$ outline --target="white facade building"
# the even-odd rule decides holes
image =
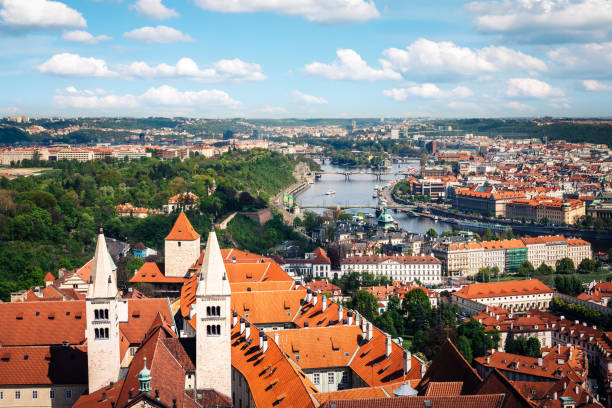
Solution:
[[[342,262],[341,269],[341,275],[354,271],[359,272],[368,272],[377,275],[383,275],[388,277],[394,281],[411,281],[418,280],[425,284],[440,284],[442,279],[441,265],[441,261],[430,255],[400,256],[385,256],[375,255],[373,256],[354,256],[345,258]]]

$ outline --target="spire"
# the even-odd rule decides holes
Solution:
[[[87,298],[113,298],[117,296],[117,285],[112,271],[112,267],[109,254],[107,248],[105,238],[101,228],[97,238],[97,243],[94,257],[94,261],[90,278],[91,283],[90,283],[87,294]]]
[[[151,388],[150,384],[151,380],[151,373],[149,369],[147,369],[146,362],[146,357],[144,357],[143,361],[144,361],[143,365],[144,365],[143,369],[139,372],[139,376],[138,377],[140,384],[139,390],[141,393],[144,392],[150,392]]]
[[[193,241],[200,238],[200,236],[195,230],[189,221],[187,217],[184,212],[181,212],[176,220],[172,229],[168,235],[164,240],[181,241]]]
[[[197,290],[197,295],[228,295],[231,293],[229,283],[227,277],[223,259],[215,232],[213,229],[209,234],[206,246],[205,253],[200,272],[200,277]]]

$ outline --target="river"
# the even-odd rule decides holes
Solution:
[[[312,185],[306,190],[298,194],[296,200],[298,207],[320,205],[324,206],[341,205],[377,205],[378,199],[372,197],[376,185],[383,186],[388,185],[390,181],[402,179],[404,175],[383,175],[381,181],[376,181],[376,176],[368,174],[355,174],[350,176],[350,181],[346,181],[343,174],[324,174],[319,181]],[[404,213],[390,210],[390,213],[403,230],[413,233],[424,233],[432,227],[439,233],[451,229],[450,225],[422,217],[411,217]],[[402,164],[394,164],[391,170],[393,172],[403,172],[410,168],[420,169],[420,162],[417,160]],[[337,166],[326,164],[321,166],[324,172],[342,171],[344,168]],[[348,213],[355,214],[359,212],[368,213],[374,213],[374,209],[362,208],[364,209],[347,209]],[[308,209],[321,214],[325,209]],[[337,193],[333,195],[324,194],[331,189]]]

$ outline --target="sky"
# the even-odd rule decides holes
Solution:
[[[141,0],[0,0],[0,116],[22,115],[34,117],[61,116],[185,116],[203,118],[364,117],[529,117],[546,115],[583,117],[612,116],[612,0],[599,0]]]

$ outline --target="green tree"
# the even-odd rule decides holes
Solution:
[[[355,294],[348,302],[348,307],[357,311],[368,320],[373,321],[378,314],[378,301],[374,295],[364,290],[358,290]]]
[[[557,275],[554,280],[555,286],[558,292],[567,294],[571,296],[575,296],[583,291],[582,285],[579,279],[575,276],[561,276]]]
[[[556,273],[559,274],[573,274],[576,272],[574,264],[572,259],[566,257],[561,259],[557,260],[556,265]]]
[[[457,344],[457,348],[458,350],[465,359],[471,364],[473,360],[473,356],[471,343],[469,339],[465,336],[461,335],[458,339]]]
[[[531,276],[535,273],[535,269],[531,263],[532,262],[525,260],[517,269],[517,274],[520,276]]]
[[[479,282],[489,282],[490,280],[490,274],[489,267],[481,267],[475,277],[476,281]]]
[[[550,275],[554,273],[554,269],[545,263],[542,263],[537,269],[537,273],[541,275]]]
[[[530,337],[527,341],[527,355],[531,357],[540,357],[541,355],[541,344],[538,338],[536,337]]]
[[[469,341],[471,348],[473,357],[484,356],[488,349],[497,348],[497,344],[499,341],[499,333],[486,333],[482,324],[472,318],[466,322],[462,322],[458,327],[458,336],[465,336]]]
[[[584,258],[580,263],[577,269],[577,272],[581,274],[587,274],[592,273],[596,271],[598,267],[598,262],[594,260],[588,258]]]
[[[438,233],[437,232],[434,228],[430,228],[426,233],[426,235],[433,238],[437,238],[438,237]]]

